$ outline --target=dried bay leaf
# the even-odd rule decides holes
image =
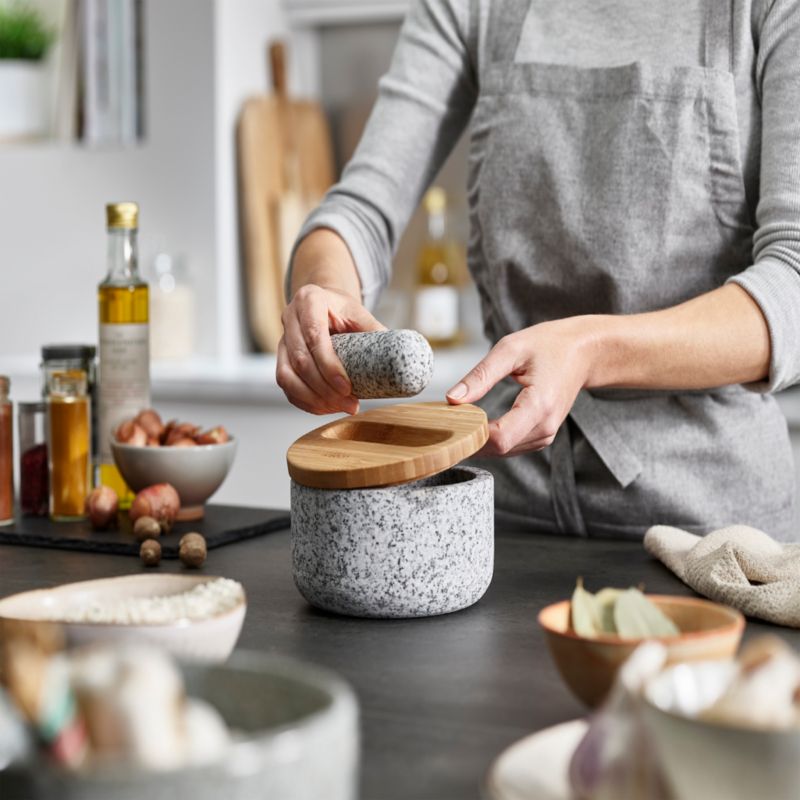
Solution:
[[[680,632],[672,621],[637,589],[632,588],[625,591],[618,597],[614,607],[614,622],[619,636],[625,638],[649,638],[677,636]]]
[[[608,635],[613,635],[617,634],[617,629],[614,617],[614,612],[616,603],[619,597],[623,594],[625,590],[612,588],[603,588],[595,596],[596,603],[598,608],[600,633]]]
[[[595,596],[591,593],[584,589],[582,578],[578,578],[571,600],[571,617],[572,627],[576,634],[585,637],[595,637],[601,633],[599,609]]]

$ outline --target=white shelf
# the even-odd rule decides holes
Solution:
[[[409,0],[343,0],[337,3],[330,0],[284,0],[284,7],[289,23],[294,27],[329,25],[388,20],[401,20],[405,15],[409,6]]]

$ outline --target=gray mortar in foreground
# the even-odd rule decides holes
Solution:
[[[482,597],[492,580],[494,551],[494,508],[493,478],[490,472],[472,467],[460,466],[419,481],[390,487],[343,490],[314,489],[291,482],[293,573],[299,591],[312,605],[325,610],[353,616],[391,618],[425,617],[452,612],[472,605]]]
[[[369,399],[414,396],[423,390],[430,381],[433,371],[433,353],[427,340],[417,331],[403,329],[343,334],[335,334],[331,337],[334,349],[342,363],[351,381],[354,395],[361,399]]]

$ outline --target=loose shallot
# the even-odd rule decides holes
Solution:
[[[167,483],[162,483],[144,488],[136,495],[129,512],[130,519],[135,524],[140,517],[153,517],[159,524],[163,533],[167,533],[171,529],[180,508],[180,498],[174,487]]]
[[[118,496],[112,488],[105,486],[98,486],[87,496],[85,503],[85,510],[93,527],[97,530],[105,529],[112,524],[116,524],[118,507]]]

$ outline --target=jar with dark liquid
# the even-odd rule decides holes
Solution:
[[[44,402],[19,402],[18,407],[19,465],[20,509],[23,514],[37,516],[46,516],[48,512],[49,494],[48,463],[46,437],[46,413],[47,407]]]
[[[13,501],[14,497],[13,480],[13,436],[12,421],[13,407],[9,398],[10,380],[7,376],[0,376],[0,525],[11,524],[14,520],[14,514]]]

